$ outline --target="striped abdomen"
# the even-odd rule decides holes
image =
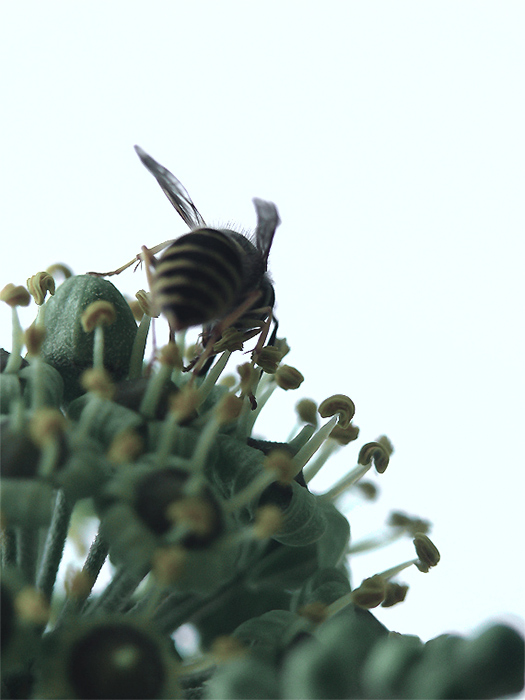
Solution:
[[[236,242],[220,231],[214,229],[202,228],[183,235],[167,248],[156,266],[152,291],[162,311],[166,316],[174,330],[182,330],[192,326],[204,324],[224,316],[235,303],[243,285],[242,251]]]

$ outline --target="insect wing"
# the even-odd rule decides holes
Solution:
[[[139,146],[135,145],[135,149],[142,163],[155,178],[159,184],[164,193],[183,220],[190,229],[198,228],[207,225],[194,204],[190,196],[182,184],[171,172],[161,165],[150,156]]]
[[[253,201],[256,210],[257,218],[257,226],[255,232],[255,243],[257,250],[261,253],[266,270],[269,252],[271,247],[275,232],[281,221],[275,204],[255,197]]]

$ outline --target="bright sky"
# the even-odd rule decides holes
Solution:
[[[1,5],[0,54],[2,80],[0,198],[3,250],[0,285],[21,282],[60,259],[79,272],[117,268],[141,249],[185,232],[185,227],[132,150],[137,142],[182,180],[204,217],[213,224],[231,221],[250,229],[255,224],[252,196],[274,200],[282,218],[270,258],[281,331],[293,349],[287,360],[307,376],[298,392],[272,399],[258,426],[270,439],[285,439],[294,422],[293,404],[304,395],[320,401],[335,392],[348,394],[356,403],[361,438],[332,459],[314,485],[320,492],[355,464],[359,446],[385,432],[397,448],[386,474],[374,478],[382,490],[379,502],[361,506],[349,515],[355,539],[380,528],[390,509],[401,509],[433,521],[432,537],[443,555],[440,565],[426,576],[413,569],[401,578],[412,586],[405,604],[377,613],[389,628],[429,638],[446,631],[470,632],[488,618],[518,622],[523,610],[523,268],[525,125],[523,81],[525,6],[520,2],[308,2],[304,0],[115,2],[20,2]],[[409,539],[397,547],[354,560],[355,582],[413,556]],[[115,283],[131,294],[147,284],[142,273],[127,272]],[[11,348],[8,307],[0,309],[4,347]]]

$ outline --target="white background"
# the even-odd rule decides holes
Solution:
[[[413,569],[400,578],[412,586],[405,604],[377,613],[389,628],[429,638],[446,631],[470,632],[487,619],[503,619],[519,626],[523,608],[523,213],[524,113],[523,76],[525,12],[522,2],[238,2],[3,3],[0,21],[0,49],[2,82],[0,186],[2,244],[1,283],[20,283],[59,259],[77,271],[114,269],[141,249],[185,232],[185,227],[131,148],[136,142],[180,177],[208,222],[254,226],[253,195],[277,202],[282,220],[270,258],[281,331],[293,348],[288,360],[307,376],[299,392],[272,398],[258,426],[270,439],[285,439],[294,422],[293,403],[304,395],[320,401],[334,392],[346,393],[355,401],[361,437],[330,461],[314,484],[320,491],[355,464],[359,445],[386,432],[397,449],[387,472],[374,480],[383,488],[379,502],[363,505],[349,515],[356,539],[380,528],[390,509],[398,508],[433,521],[432,537],[442,552],[442,563],[426,576]],[[398,546],[354,561],[355,582],[413,556],[409,539]],[[142,273],[127,272],[116,283],[130,294],[147,285]],[[10,348],[9,309],[1,308],[2,344]]]

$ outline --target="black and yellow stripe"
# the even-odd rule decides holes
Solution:
[[[242,250],[238,244],[224,233],[215,229],[201,228],[182,236],[167,248],[156,266],[152,291],[161,309],[169,320],[174,330],[182,330],[191,326],[204,324],[221,317],[229,310],[236,300],[243,285]]]

